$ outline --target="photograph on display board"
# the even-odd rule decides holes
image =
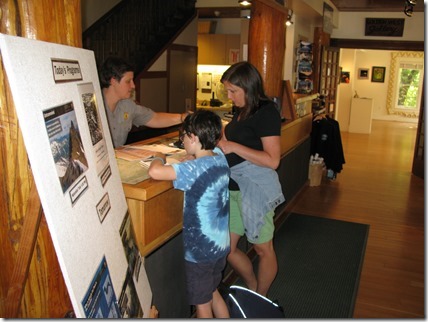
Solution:
[[[82,304],[86,318],[120,318],[121,316],[109,271],[105,256],[103,258],[88,288],[84,298]]]
[[[139,274],[142,263],[142,258],[138,248],[135,241],[135,237],[132,225],[131,216],[130,218],[129,212],[127,212],[120,228],[120,234],[122,242],[128,262],[129,269],[133,275],[136,281],[138,282]]]
[[[64,193],[74,184],[77,183],[78,179],[84,172],[88,170],[88,164],[82,142],[73,103],[70,102],[65,104],[43,111],[47,133],[49,138],[52,155],[54,159],[56,169],[61,186]],[[78,195],[80,195],[87,187],[79,189]],[[72,200],[78,200],[75,195]],[[84,181],[79,180],[81,186]]]
[[[84,84],[79,84],[78,88],[80,96],[85,113],[93,148],[96,158],[96,162],[97,172],[103,187],[111,176],[111,170],[109,162],[107,149],[99,113],[99,109],[94,91],[94,87],[92,83],[88,83]]]
[[[144,314],[143,310],[138,299],[138,297],[135,286],[132,276],[132,272],[128,270],[126,276],[126,277],[118,303],[122,318],[142,318]]]
[[[99,117],[95,100],[95,94],[90,92],[88,93],[82,93],[82,99],[87,120],[91,137],[92,145],[96,145],[99,141],[103,139],[103,134]]]

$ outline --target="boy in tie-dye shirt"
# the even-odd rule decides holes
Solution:
[[[227,307],[217,288],[221,281],[224,268],[226,264],[226,258],[230,250],[229,219],[229,192],[228,188],[230,171],[227,161],[222,151],[216,146],[222,135],[222,123],[219,116],[209,110],[200,110],[187,116],[182,125],[181,136],[187,154],[194,157],[193,159],[170,165],[165,164],[165,155],[157,153],[150,166],[148,173],[153,179],[173,181],[174,188],[184,191],[183,226],[183,232],[187,293],[189,303],[196,306],[196,314],[198,318],[229,318],[229,313]]]

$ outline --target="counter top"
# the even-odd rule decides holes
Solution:
[[[310,113],[303,117],[293,120],[287,120],[282,123],[281,130],[281,154],[284,155],[294,146],[298,144],[310,134],[312,123],[312,114]],[[147,179],[135,184],[122,183],[126,197],[144,201],[153,198],[164,191],[173,187],[172,182],[170,181],[164,181],[154,180],[148,177]],[[132,144],[130,145],[145,144],[143,145],[156,144],[163,144],[168,145],[178,139],[178,131],[163,135]],[[141,167],[141,171],[147,171],[147,170]]]

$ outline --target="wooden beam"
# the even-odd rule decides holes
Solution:
[[[424,41],[407,41],[385,40],[376,40],[354,39],[346,39],[330,38],[330,46],[340,48],[364,49],[383,50],[388,50],[411,51],[424,51]]]
[[[27,214],[25,217],[21,232],[21,236],[15,264],[7,294],[5,316],[7,318],[16,318],[18,314],[30,265],[36,241],[42,215],[42,210],[39,198],[35,184],[33,183],[30,193],[26,209],[27,209]]]

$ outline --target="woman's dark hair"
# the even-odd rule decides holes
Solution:
[[[215,148],[222,135],[222,122],[220,116],[211,111],[207,110],[200,109],[195,112],[187,116],[184,121],[181,127],[181,133],[184,135],[188,135],[193,134],[198,137],[203,150],[211,150]]]
[[[134,67],[121,58],[117,57],[108,57],[104,62],[101,67],[99,72],[100,84],[101,88],[107,88],[110,86],[110,82],[111,78],[115,78],[119,82],[123,76],[127,72],[134,72]]]
[[[245,101],[246,103],[242,110],[241,114],[244,120],[245,119],[254,114],[260,107],[260,101],[269,100],[264,91],[263,82],[262,78],[255,66],[248,62],[238,62],[229,67],[223,74],[220,81],[223,83],[227,81],[234,85],[243,89],[245,94]]]

